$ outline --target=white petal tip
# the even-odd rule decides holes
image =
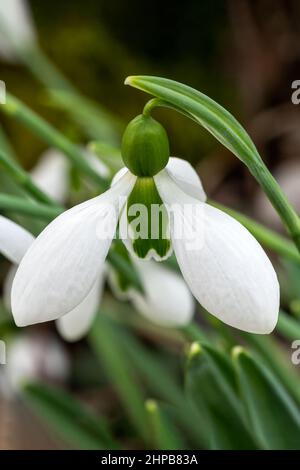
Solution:
[[[253,334],[266,335],[271,334],[274,330],[277,324],[278,318],[278,313],[275,314],[268,317],[261,315],[261,318],[257,313],[255,316],[253,315],[252,321],[247,322],[243,323],[239,322],[238,324],[234,322],[225,322],[230,326],[246,332]]]
[[[56,322],[56,327],[59,334],[63,339],[64,340],[69,343],[74,343],[84,338],[85,334],[83,333],[76,335],[69,334],[68,332],[61,328],[59,322]]]
[[[276,327],[278,319],[278,315],[276,315],[276,317],[267,321],[258,328],[256,332],[255,330],[254,333],[264,335],[271,334],[274,330]]]

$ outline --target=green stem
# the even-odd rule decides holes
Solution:
[[[47,204],[51,206],[56,206],[56,203],[48,196],[35,185],[31,179],[29,174],[14,160],[13,160],[3,152],[0,149],[0,165],[5,171],[11,175],[15,182],[21,186],[31,195],[38,201]]]
[[[162,107],[174,110],[178,112],[186,117],[193,120],[198,123],[198,122],[194,117],[194,116],[175,105],[163,99],[159,98],[153,98],[147,102],[143,109],[143,115],[148,116],[150,116],[153,110],[158,107]]]
[[[145,117],[149,117],[150,116],[152,111],[155,107],[164,106],[164,102],[161,100],[157,98],[153,98],[147,102],[143,109],[143,114]]]
[[[60,214],[64,210],[60,208],[38,203],[28,200],[22,198],[17,196],[9,195],[0,193],[0,210],[3,210],[23,215],[29,215],[40,219],[44,219],[48,221],[52,220]]]
[[[27,127],[38,135],[51,146],[56,148],[66,155],[74,165],[77,168],[92,179],[98,185],[100,190],[107,190],[108,184],[105,179],[100,176],[88,163],[85,157],[76,145],[69,141],[64,135],[54,128],[42,118],[15,97],[10,94],[6,94],[6,104],[2,106],[3,111],[8,115],[16,118]]]

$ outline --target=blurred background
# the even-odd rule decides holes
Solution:
[[[0,337],[7,340],[17,358],[0,369],[16,367],[3,382],[0,397],[0,449],[89,448],[208,448],[280,448],[286,444],[281,441],[287,422],[281,421],[279,392],[268,383],[262,393],[270,394],[276,405],[269,429],[258,429],[246,424],[234,407],[224,414],[224,391],[221,385],[219,397],[211,397],[210,389],[199,385],[205,383],[216,389],[214,371],[208,378],[202,371],[187,370],[185,353],[192,340],[208,341],[221,353],[228,354],[235,345],[243,345],[263,360],[292,404],[291,419],[296,431],[295,443],[300,442],[299,411],[300,388],[299,367],[291,363],[291,341],[300,338],[300,265],[281,258],[271,251],[270,255],[282,280],[283,320],[275,334],[266,338],[242,334],[219,323],[196,306],[195,329],[169,329],[156,326],[136,315],[130,302],[118,302],[107,285],[99,322],[89,337],[71,344],[61,340],[53,324],[17,329],[2,305],[1,310]],[[291,103],[292,82],[300,78],[300,3],[295,0],[222,0],[173,2],[122,0],[61,0],[57,2],[32,0],[27,2],[34,31],[43,55],[57,67],[77,91],[99,105],[115,120],[117,131],[113,145],[117,149],[125,124],[140,112],[149,97],[122,84],[127,75],[155,75],[170,78],[192,86],[213,98],[231,112],[248,131],[267,165],[283,187],[293,205],[300,213],[300,107]],[[189,160],[200,176],[209,198],[238,210],[284,235],[279,219],[245,166],[203,129],[180,115],[168,110],[155,110],[155,115],[168,131],[172,154]],[[0,77],[6,84],[7,89],[74,142],[84,146],[94,140],[76,120],[71,120],[65,103],[60,106],[47,91],[47,79],[35,70],[44,64],[34,54],[22,59],[7,52],[1,55]],[[2,133],[24,168],[30,172],[49,145],[19,121],[1,113]],[[186,382],[190,394],[195,394],[195,380],[198,385],[198,430],[190,429],[182,417],[190,403],[184,392]],[[1,257],[0,283],[5,279],[10,264]],[[68,205],[81,199],[81,194],[74,184]],[[23,393],[19,379],[40,381],[43,385],[29,384]],[[155,442],[142,429],[149,418],[148,427],[155,430]],[[250,410],[271,419],[267,406],[255,411]],[[277,424],[279,436],[269,438],[272,424]],[[237,392],[234,402],[243,407],[243,397]],[[228,437],[229,423],[236,423],[235,433]],[[11,192],[6,180],[0,192]],[[249,386],[254,402],[258,393]],[[20,27],[16,17],[16,35]]]

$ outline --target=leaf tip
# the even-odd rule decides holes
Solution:
[[[241,354],[245,353],[245,349],[241,346],[237,345],[239,346],[236,346],[232,349],[231,354],[233,360],[234,360],[238,359]]]
[[[157,412],[157,404],[155,400],[153,399],[147,399],[145,403],[145,407],[147,412],[152,414]]]
[[[190,360],[194,358],[196,356],[200,354],[201,354],[202,350],[202,346],[197,342],[193,342],[190,346],[189,350],[188,351],[188,359]]]

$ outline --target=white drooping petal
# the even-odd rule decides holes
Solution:
[[[188,287],[181,276],[168,268],[159,263],[152,261],[142,261],[135,257],[132,257],[132,262],[136,269],[141,281],[144,291],[143,293],[137,290],[134,286],[130,286],[125,289],[121,286],[115,269],[108,265],[107,271],[109,284],[115,296],[121,301],[130,300],[138,312],[150,321],[158,325],[168,327],[181,326],[189,323],[193,315],[194,309],[194,300]]]
[[[190,163],[180,158],[174,157],[170,157],[169,161],[166,167],[166,169],[171,177],[172,177],[180,188],[187,194],[203,202],[205,202],[207,198],[205,193],[200,179],[198,175]]]
[[[276,274],[269,259],[255,238],[238,222],[223,212],[209,205],[199,202],[185,194],[168,175],[166,171],[162,171],[155,179],[160,196],[168,206],[170,213],[172,242],[179,266],[185,279],[193,294],[204,308],[226,323],[239,329],[254,333],[266,334],[271,332],[276,325],[279,307],[279,287]],[[185,227],[184,237],[180,237],[180,231],[177,227]],[[193,205],[200,210],[190,210]]]
[[[122,240],[128,251],[132,256],[136,256],[133,249],[132,242],[131,238],[127,236],[130,229],[128,225],[127,212],[127,203],[122,210],[120,217],[119,226],[120,232],[123,236]],[[123,167],[116,173],[111,182],[111,186],[114,186],[123,176],[126,172],[127,168]],[[118,284],[114,280],[114,271],[109,269],[108,272],[113,286]],[[119,289],[115,288],[116,294],[118,294],[118,290]]]
[[[65,340],[70,342],[77,341],[85,336],[88,332],[92,324],[100,304],[102,296],[104,277],[104,273],[102,272],[96,281],[86,298],[69,313],[59,318],[56,322],[57,328],[60,334]]]
[[[6,257],[10,261],[16,264],[19,264],[28,249],[34,240],[34,236],[25,229],[14,222],[10,220],[5,217],[0,215],[0,253]]]
[[[11,294],[13,282],[15,275],[17,271],[18,267],[17,265],[13,264],[9,269],[4,280],[3,285],[3,300],[4,304],[8,311],[11,311]]]
[[[106,256],[116,229],[119,212],[135,182],[135,177],[128,173],[112,188],[105,193],[93,199],[72,208],[55,219],[39,236],[31,246],[22,261],[15,277],[12,290],[12,311],[17,325],[21,326],[56,319],[68,313],[85,299],[102,271]]]
[[[31,171],[31,178],[39,188],[56,201],[63,204],[66,201],[69,187],[69,164],[64,154],[54,149],[47,149],[41,156],[36,166]]]
[[[135,259],[134,262],[140,277],[144,290],[144,295],[136,290],[131,290],[129,296],[138,311],[150,321],[159,325],[170,327],[173,326],[181,326],[189,323],[193,315],[194,307],[194,303],[193,298],[186,284],[180,275],[162,265],[161,263],[142,261]]]
[[[23,49],[31,46],[36,41],[36,35],[27,0],[0,0],[0,54],[9,59],[14,59],[16,56],[16,49]]]

